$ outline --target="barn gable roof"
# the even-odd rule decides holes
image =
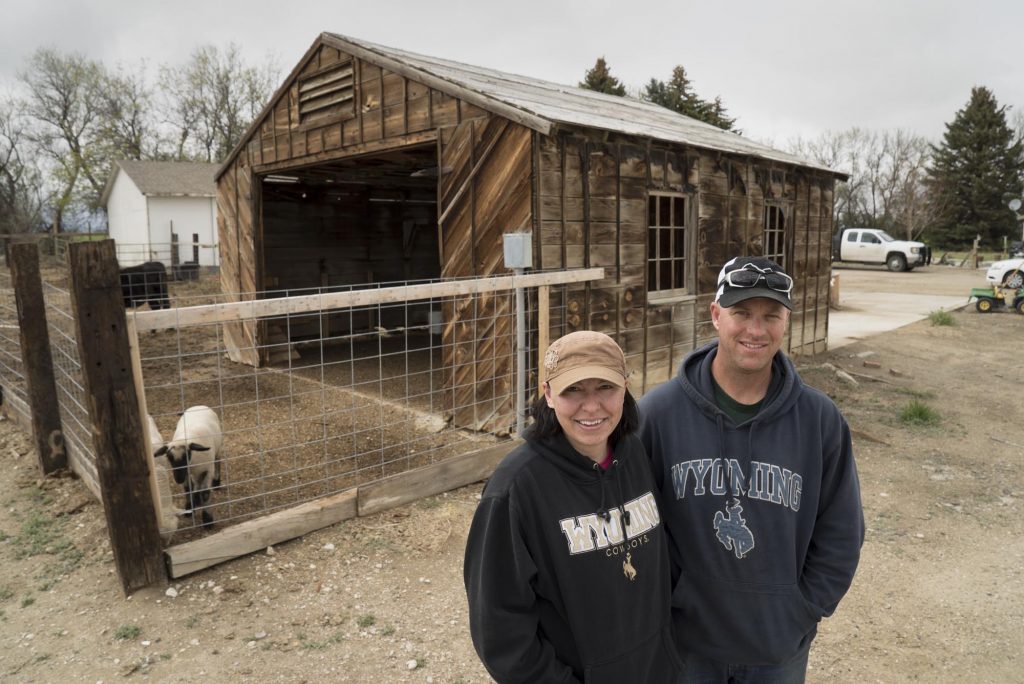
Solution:
[[[322,43],[526,126],[548,136],[559,126],[590,128],[717,151],[760,158],[820,170],[845,179],[846,174],[686,116],[660,106],[634,98],[613,96],[576,87],[423,55],[325,31],[320,36],[279,89],[217,172],[218,177],[226,170],[308,59]]]
[[[678,113],[661,106],[630,97],[618,97],[580,88],[414,53],[332,33],[324,33],[323,42],[343,51],[415,79],[417,72],[437,78],[450,87],[427,82],[432,86],[547,134],[553,125],[562,124],[603,130],[743,155],[749,155],[786,163],[832,171],[818,164]],[[495,103],[513,108],[513,115],[495,108]]]
[[[144,196],[151,197],[216,197],[216,172],[220,165],[209,163],[161,161],[116,160],[101,198],[101,205],[106,206],[117,174],[122,171],[130,178]]]

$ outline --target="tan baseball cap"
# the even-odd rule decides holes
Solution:
[[[625,387],[627,372],[625,358],[621,349],[613,339],[605,334],[592,331],[578,331],[564,336],[550,344],[544,356],[544,364],[547,381],[553,394],[560,394],[569,386],[584,379],[597,378],[609,381],[620,387]]]

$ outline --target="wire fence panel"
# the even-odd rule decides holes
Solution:
[[[92,437],[92,424],[88,411],[70,296],[69,292],[47,280],[43,280],[43,291],[46,307],[47,325],[62,428],[63,442],[72,469],[79,474],[92,492],[101,500]],[[59,274],[56,282],[65,282]]]
[[[27,393],[27,385],[22,357],[16,300],[10,272],[6,267],[0,270],[0,380],[4,393],[4,400],[22,425],[31,425],[31,418]]]
[[[181,413],[192,406],[209,406],[219,415],[224,439],[221,467],[222,488],[214,491],[205,509],[218,525],[261,516],[480,449],[506,439],[516,424],[514,289],[255,317],[242,320],[258,328],[257,344],[248,350],[263,361],[258,368],[229,360],[229,343],[224,330],[239,320],[206,322],[186,309],[159,312],[159,321],[180,320],[166,328],[153,330],[139,317],[139,345],[146,405],[164,439],[170,441]],[[551,321],[565,321],[565,286],[551,287]],[[536,290],[530,294],[528,358],[536,359]],[[179,531],[201,527],[201,510],[180,520]],[[222,298],[211,293],[196,293],[196,300],[208,305]],[[288,292],[293,295],[329,299],[333,292]],[[527,398],[537,396],[536,378],[531,376],[526,388]],[[175,485],[175,505],[186,508],[183,490]],[[175,538],[176,543],[196,536],[194,531]],[[185,304],[180,294],[174,303]]]

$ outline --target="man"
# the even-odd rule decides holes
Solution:
[[[641,438],[653,463],[674,564],[673,619],[677,642],[686,665],[685,682],[804,682],[810,644],[820,619],[832,614],[852,582],[864,536],[863,514],[849,428],[836,406],[822,393],[803,384],[790,360],[780,350],[791,310],[792,279],[774,261],[761,257],[736,257],[723,266],[710,312],[719,339],[688,355],[676,378],[650,391],[641,401]]]

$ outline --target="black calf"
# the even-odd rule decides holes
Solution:
[[[121,287],[125,308],[134,308],[148,302],[151,309],[156,310],[170,308],[167,286],[167,277],[164,265],[159,262],[146,262],[139,265],[120,269]]]

